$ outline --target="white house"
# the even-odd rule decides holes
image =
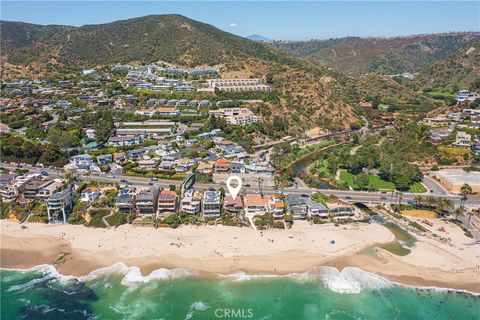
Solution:
[[[88,187],[90,188],[87,188],[82,192],[80,197],[80,201],[90,203],[96,200],[100,195],[100,193],[97,188],[93,187]]]

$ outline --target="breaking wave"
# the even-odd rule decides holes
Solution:
[[[230,274],[215,274],[216,277],[229,279],[235,281],[246,281],[269,278],[291,278],[301,281],[319,281],[323,283],[325,287],[336,293],[349,294],[357,294],[366,289],[376,290],[396,285],[414,289],[447,292],[462,292],[480,297],[480,293],[457,289],[446,288],[431,286],[420,286],[408,285],[391,281],[381,276],[361,269],[356,267],[346,267],[340,270],[334,267],[321,266],[314,267],[303,273],[294,273],[282,275],[268,274],[250,274],[241,271]],[[142,275],[140,268],[136,266],[128,267],[124,263],[120,262],[108,267],[100,268],[91,272],[87,275],[78,277],[60,274],[54,266],[50,265],[41,265],[26,269],[10,269],[4,268],[4,270],[12,270],[22,272],[29,272],[33,271],[40,272],[43,276],[23,284],[10,287],[7,291],[25,291],[39,283],[54,279],[67,282],[71,280],[77,280],[81,282],[93,281],[99,278],[114,274],[122,276],[121,284],[127,286],[142,284],[157,280],[169,280],[184,277],[197,277],[201,274],[194,270],[177,268],[173,269],[160,268],[153,271],[147,275]],[[192,305],[191,312],[198,311],[202,311],[203,305],[199,301],[198,304]]]

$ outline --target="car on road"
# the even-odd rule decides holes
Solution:
[[[353,198],[350,196],[345,196],[345,199],[349,200]]]
[[[128,180],[127,180],[124,178],[120,179],[120,182],[123,183],[128,184]]]
[[[108,178],[111,179],[115,178],[114,177],[114,175],[110,174],[109,174],[105,176]]]
[[[151,181],[158,181],[158,178],[157,177],[153,177],[152,176]]]
[[[44,176],[48,176],[49,175],[47,171],[43,171],[40,173]]]

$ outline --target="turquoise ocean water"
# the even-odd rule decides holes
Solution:
[[[480,297],[469,293],[436,288],[415,288],[395,284],[383,278],[356,268],[345,268],[342,272],[330,267],[315,268],[306,273],[286,276],[251,276],[241,273],[230,275],[200,276],[194,272],[178,269],[171,270],[159,269],[146,276],[142,276],[138,268],[128,268],[121,263],[108,268],[100,269],[87,276],[76,278],[59,275],[52,266],[41,266],[27,270],[1,270],[1,319],[289,319],[468,319],[480,319]]]

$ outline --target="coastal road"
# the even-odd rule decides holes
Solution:
[[[351,203],[359,202],[367,204],[391,203],[391,193],[328,189],[316,189],[300,186],[297,188],[286,188],[282,190],[285,195],[310,195],[316,192],[320,192],[327,195],[332,195]],[[153,181],[149,178],[119,175],[110,175],[102,173],[93,173],[88,176],[83,174],[77,176],[78,179],[84,181],[97,181],[115,183],[121,183],[120,180],[126,180],[131,185],[141,187],[146,187],[154,185],[161,187],[168,187],[172,185],[180,186],[182,181],[176,180],[160,179]],[[457,195],[443,194],[433,192],[422,194],[404,193],[402,197],[402,203],[406,203],[409,200],[413,200],[418,195],[452,199],[451,200],[459,207],[461,197]],[[27,169],[39,173],[45,170],[50,176],[57,177],[63,176],[63,173],[54,169],[44,168],[39,168],[34,166],[26,165],[22,169]],[[202,183],[195,183],[195,189],[202,190],[206,190],[210,188],[225,188],[226,184]],[[471,195],[466,202],[466,205],[471,208],[476,208],[480,207],[480,196],[476,195]],[[266,187],[261,187],[264,194],[272,194],[281,192],[280,190]],[[249,193],[258,193],[258,187],[245,187],[244,190]],[[15,164],[8,164],[2,163],[2,167],[9,169],[17,169]]]
[[[305,187],[299,187],[297,188],[287,188],[283,189],[283,193],[287,195],[310,195],[315,192],[320,192],[327,195],[333,195],[339,198],[352,203],[361,202],[366,204],[387,203],[391,201],[391,193],[360,191],[328,189],[316,189]],[[160,179],[153,181],[149,178],[126,176],[120,175],[109,178],[105,175],[99,174],[97,175],[86,176],[80,175],[78,178],[85,181],[90,180],[109,182],[115,182],[120,183],[121,178],[127,180],[129,184],[136,186],[147,186],[156,185],[160,187],[167,187],[171,185],[180,186],[182,181],[172,180]],[[225,188],[226,184],[202,183],[195,183],[195,189],[202,190],[206,190],[210,188]],[[456,205],[459,205],[461,197],[457,195],[450,195],[429,193],[424,195],[441,198],[447,198],[453,200]],[[480,196],[470,196],[466,203],[467,205],[480,207]],[[409,200],[414,200],[418,194],[408,193],[402,194],[402,202],[405,203]],[[262,187],[262,191],[266,194],[280,193],[280,190],[274,188]],[[244,187],[245,192],[252,193],[258,193],[258,187]]]

